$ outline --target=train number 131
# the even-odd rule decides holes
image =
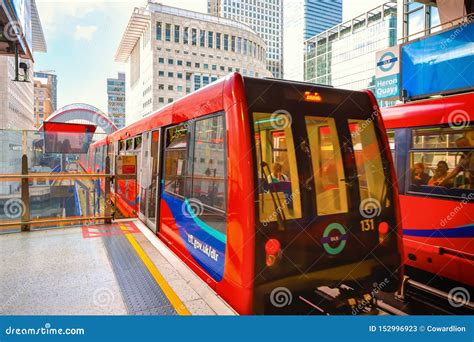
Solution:
[[[366,232],[369,231],[374,230],[374,220],[372,219],[365,219],[360,221],[361,226],[361,230],[362,232]]]

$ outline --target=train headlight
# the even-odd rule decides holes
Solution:
[[[378,225],[379,239],[379,243],[383,243],[386,238],[388,237],[389,231],[389,226],[387,222],[382,222]]]
[[[275,264],[281,253],[281,246],[280,242],[276,239],[269,239],[265,244],[266,261],[266,265],[269,267],[273,266]]]

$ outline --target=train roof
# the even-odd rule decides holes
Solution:
[[[453,95],[407,103],[391,107],[381,108],[382,115],[387,129],[396,128],[443,125],[456,120],[473,121],[474,117],[472,111],[474,108],[474,93],[467,93],[463,94]]]

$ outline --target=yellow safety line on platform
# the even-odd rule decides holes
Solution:
[[[119,223],[120,228],[125,232],[126,237],[151,274],[162,290],[176,311],[180,315],[191,315],[191,314],[184,304],[165,279],[161,274],[154,264],[139,244],[135,239],[132,234],[129,233],[126,227]]]

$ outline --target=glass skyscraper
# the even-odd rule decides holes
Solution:
[[[342,0],[284,0],[284,28],[283,47],[284,78],[294,80],[302,81],[304,77],[304,52],[305,54],[304,42],[308,39],[338,24],[342,21]]]
[[[216,16],[228,18],[246,24],[256,32],[265,42],[267,46],[267,68],[275,78],[283,78],[283,0],[208,0],[208,13]]]

